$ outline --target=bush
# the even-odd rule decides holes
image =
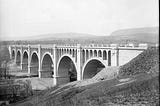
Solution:
[[[18,80],[20,81],[8,80],[4,80],[2,81],[1,79],[0,94],[0,100],[7,101],[9,101],[11,103],[18,102],[16,101],[23,100],[25,98],[26,98],[32,95],[33,93],[31,85],[31,82],[28,80],[24,81]]]

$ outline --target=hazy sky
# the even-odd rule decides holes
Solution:
[[[138,27],[146,27],[159,26],[159,6],[158,0],[0,0],[0,39],[9,39],[7,40],[17,39],[33,35],[53,33],[61,33],[70,32],[85,33],[97,35],[97,36],[102,35],[108,35],[112,32],[118,29]]]

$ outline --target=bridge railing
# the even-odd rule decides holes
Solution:
[[[83,48],[113,48],[128,49],[145,49],[149,47],[147,46],[138,46],[140,45],[136,46],[132,45],[134,46],[125,45],[113,44],[81,44],[79,45]],[[32,48],[39,48],[37,47],[41,46],[41,48],[53,48],[55,44],[51,44],[43,45],[37,44],[39,45],[11,45],[12,47],[16,47],[14,46],[19,47],[26,47],[30,46]],[[66,48],[64,47],[71,48],[77,48],[78,44],[57,44],[55,45],[59,48]]]

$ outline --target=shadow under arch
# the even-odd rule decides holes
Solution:
[[[26,51],[23,52],[22,65],[22,70],[28,72],[28,52]]]
[[[38,56],[36,52],[32,52],[31,56],[30,69],[30,73],[36,75],[38,77],[39,76],[38,72],[39,66],[39,60]]]
[[[45,53],[42,57],[41,66],[42,64],[41,78],[51,78],[54,73],[53,69],[54,67],[53,68],[54,64],[53,66],[53,61],[52,57],[50,53]]]
[[[100,71],[104,68],[108,66],[106,64],[102,59],[94,57],[92,58],[91,58],[85,62],[85,63],[82,69],[82,78],[84,79],[88,79],[93,77]]]
[[[12,56],[13,61],[15,58],[15,50],[12,50],[12,55],[11,53]]]
[[[70,55],[64,54],[59,60],[57,65],[58,67],[57,66],[58,72],[58,78],[57,82],[60,86],[60,84],[64,84],[78,80],[77,79],[77,70],[76,65],[73,59]]]
[[[20,66],[21,60],[21,52],[18,50],[17,52],[16,63],[19,67]]]

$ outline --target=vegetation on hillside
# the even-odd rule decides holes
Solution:
[[[131,61],[124,65],[120,67],[119,76],[120,77],[131,75],[134,75],[142,73],[148,73],[152,71],[157,71],[158,74],[159,70],[159,48],[155,47],[150,47]]]
[[[10,60],[9,52],[7,42],[1,42],[0,49],[0,106],[3,105],[5,105],[7,102],[10,103],[16,102],[24,99],[25,98],[26,98],[31,95],[32,95],[32,89],[31,84],[29,80],[23,81],[15,81],[15,79],[8,79],[10,78],[8,74],[9,69],[7,64]]]

